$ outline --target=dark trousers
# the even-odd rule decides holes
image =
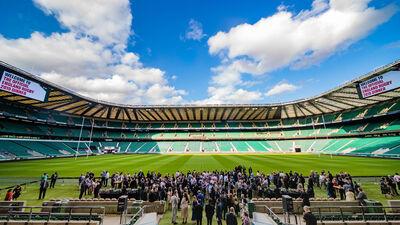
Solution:
[[[46,192],[47,188],[40,188],[39,193],[39,199],[44,199],[45,197]]]
[[[217,223],[218,225],[222,225],[222,217],[221,219],[217,219]]]
[[[202,218],[196,220],[196,225],[201,225],[202,223]]]
[[[52,180],[51,179],[50,188],[54,188],[56,183],[56,179]]]
[[[79,199],[81,199],[83,195],[84,193],[85,195],[86,189],[85,187],[81,187],[80,192]]]
[[[207,225],[212,225],[212,217],[210,218],[207,217]]]
[[[226,218],[227,211],[227,207],[224,206],[223,209],[222,214],[223,212],[222,216],[223,214],[223,220],[227,219]]]

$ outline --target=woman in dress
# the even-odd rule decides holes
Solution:
[[[167,210],[171,209],[171,199],[173,192],[172,194],[172,189],[171,186],[168,190],[167,195]]]
[[[181,210],[182,224],[186,224],[187,223],[188,215],[189,202],[189,198],[187,193],[184,193],[183,197],[181,201]]]

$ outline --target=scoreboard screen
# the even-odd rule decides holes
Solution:
[[[15,74],[10,72],[4,71],[0,75],[0,90],[6,91],[11,93],[29,98],[44,102],[46,100],[47,92],[47,90],[38,83]]]
[[[360,98],[366,98],[386,92],[397,88],[400,86],[400,71],[391,71],[386,73],[369,79],[363,82],[359,83],[357,87]]]

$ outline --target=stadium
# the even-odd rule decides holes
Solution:
[[[33,177],[45,171],[58,171],[62,176],[75,177],[83,171],[92,171],[97,174],[106,169],[112,171],[151,171],[157,168],[160,172],[169,173],[176,171],[231,169],[237,165],[244,165],[259,170],[279,171],[284,169],[297,171],[306,174],[313,170],[329,170],[334,173],[349,171],[355,176],[382,176],[396,172],[399,166],[400,148],[400,88],[384,91],[378,91],[365,99],[362,95],[368,93],[360,92],[360,84],[370,83],[378,78],[384,80],[389,75],[399,76],[400,62],[396,61],[315,97],[280,104],[258,105],[212,105],[138,106],[122,105],[99,101],[80,95],[3,62],[1,64],[2,81],[7,81],[2,83],[1,100],[1,172],[2,176]],[[29,97],[28,93],[41,93],[41,96]],[[15,89],[25,89],[23,93],[15,91]],[[31,87],[40,87],[41,89],[28,89]],[[20,83],[29,85],[18,87]],[[5,85],[13,89],[7,91]]]
[[[388,73],[398,76],[400,65],[397,61],[358,78],[335,89],[314,97],[281,104],[261,105],[223,105],[141,106],[120,105],[98,101],[82,96],[40,79],[35,76],[1,62],[3,77],[13,76],[8,84],[11,89],[18,80],[41,87],[44,101],[25,97],[27,92],[21,94],[13,90],[1,92],[2,104],[1,124],[2,146],[1,158],[6,160],[80,156],[112,153],[121,154],[149,153],[160,154],[222,154],[305,153],[397,158],[400,156],[399,117],[400,104],[398,100],[400,93],[397,89],[386,91],[377,90],[377,94],[372,93],[369,98],[360,98],[358,84],[375,79]]]
[[[183,1],[179,3],[123,0],[103,1],[32,0],[9,4],[0,1],[0,8],[7,8],[0,26],[0,197],[0,224],[9,225],[164,225],[168,224],[285,225],[400,225],[400,48],[398,22],[400,8],[396,2],[386,1],[313,0],[311,4],[287,0],[281,2],[249,1]]]

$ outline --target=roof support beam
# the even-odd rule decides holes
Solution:
[[[150,121],[150,119],[140,111],[138,110],[137,109],[137,114],[141,116],[143,118],[145,119],[143,120]]]
[[[303,116],[307,116],[305,112],[303,111],[307,111],[310,115],[311,116],[312,116],[315,114],[310,111],[305,107],[303,107],[303,105],[298,104],[296,105],[300,111],[305,115]]]
[[[108,109],[106,117],[108,119],[110,119],[111,112],[113,108],[111,107],[107,107]]]
[[[226,107],[225,106],[222,110],[220,118],[217,119],[221,121],[224,120],[229,120],[230,116],[231,118],[232,112],[235,110],[231,108],[230,109],[229,107],[230,111],[229,114],[225,117],[227,109],[229,108]],[[216,114],[215,117],[217,116]]]
[[[359,105],[355,105],[348,102],[345,102],[341,100],[337,99],[333,99],[329,97],[327,97],[325,98],[331,101],[335,102],[335,101],[340,103],[344,105],[346,105],[352,107],[359,107]]]
[[[307,102],[310,104],[320,112],[319,114],[322,114],[327,113],[321,109],[320,106],[321,105],[315,104],[317,102],[311,101]],[[325,107],[323,107],[329,111],[333,111],[330,109]],[[315,113],[313,113],[311,114],[315,115]],[[305,106],[304,108],[306,108]]]
[[[183,115],[182,117],[181,109],[179,108],[177,108],[176,110],[177,112],[178,117],[179,115],[179,121],[183,121],[184,119]]]
[[[247,120],[251,118],[252,118],[253,115],[257,113],[256,112],[262,111],[261,108],[257,108],[259,109],[253,109],[251,113],[248,113],[248,115],[245,119]]]
[[[230,108],[230,111],[227,117],[226,116],[226,120],[230,120],[230,119],[233,115],[234,112],[239,110],[239,109],[234,108]],[[227,108],[226,109],[225,107],[222,115],[224,115]],[[237,112],[236,113],[237,116]]]
[[[329,103],[323,102],[314,102],[315,104],[320,106],[321,107],[327,108],[329,110],[334,112],[343,110],[346,108],[341,108],[341,107],[333,105]],[[333,108],[326,107],[329,106]]]
[[[282,112],[282,108],[285,113],[286,117],[286,118],[290,118],[288,114],[286,109],[286,105],[282,105],[284,106],[281,106],[281,112]],[[283,119],[282,114],[282,113],[281,114],[281,118],[279,119]]]
[[[122,108],[118,107],[117,110],[118,110],[116,114],[114,119],[118,119],[120,114],[122,110]]]
[[[135,116],[137,121],[140,121],[141,119],[139,116],[138,111],[137,113],[137,109],[132,109],[133,113]]]
[[[187,108],[183,110],[185,113],[187,120],[188,122],[190,119],[188,111],[190,109]]]
[[[81,115],[86,116],[84,115],[95,107],[98,105],[94,106],[89,106],[86,110],[81,113]]]
[[[79,103],[79,100],[75,100],[75,101],[70,102],[72,101],[70,101],[61,105],[58,105],[53,108],[54,107],[49,107],[48,109],[56,110],[65,106],[77,103],[78,101]],[[68,110],[72,108],[68,108],[67,110]],[[77,106],[81,106],[83,105],[79,105]],[[64,111],[66,110],[61,110]]]
[[[94,116],[100,112],[102,110],[104,110],[104,105],[101,105],[99,108],[90,115],[86,115],[89,116]],[[83,116],[86,116],[84,115],[86,114],[82,113]]]
[[[161,119],[159,120],[164,120],[162,116],[161,116],[159,112],[161,110],[159,109],[155,109],[153,110],[156,115]]]
[[[250,117],[249,115],[249,119],[254,120],[256,118],[267,109],[265,108],[261,108],[257,111],[259,112],[255,111]]]
[[[78,108],[87,107],[87,105],[83,104],[85,105],[80,105],[67,109],[63,110],[63,112],[67,112]],[[59,108],[63,106],[59,106],[55,109],[54,109],[55,111],[58,107]],[[75,104],[73,103],[72,103],[70,104]]]
[[[263,120],[267,120],[269,118],[269,114],[272,108],[273,107],[267,107],[264,114],[264,118],[260,118]]]
[[[149,117],[149,121],[154,121],[156,120],[151,113],[153,110],[154,109],[144,109],[146,110],[142,110],[141,113],[147,117],[148,119]]]
[[[124,112],[127,116],[130,123],[132,120],[132,119],[126,108],[123,108]]]

